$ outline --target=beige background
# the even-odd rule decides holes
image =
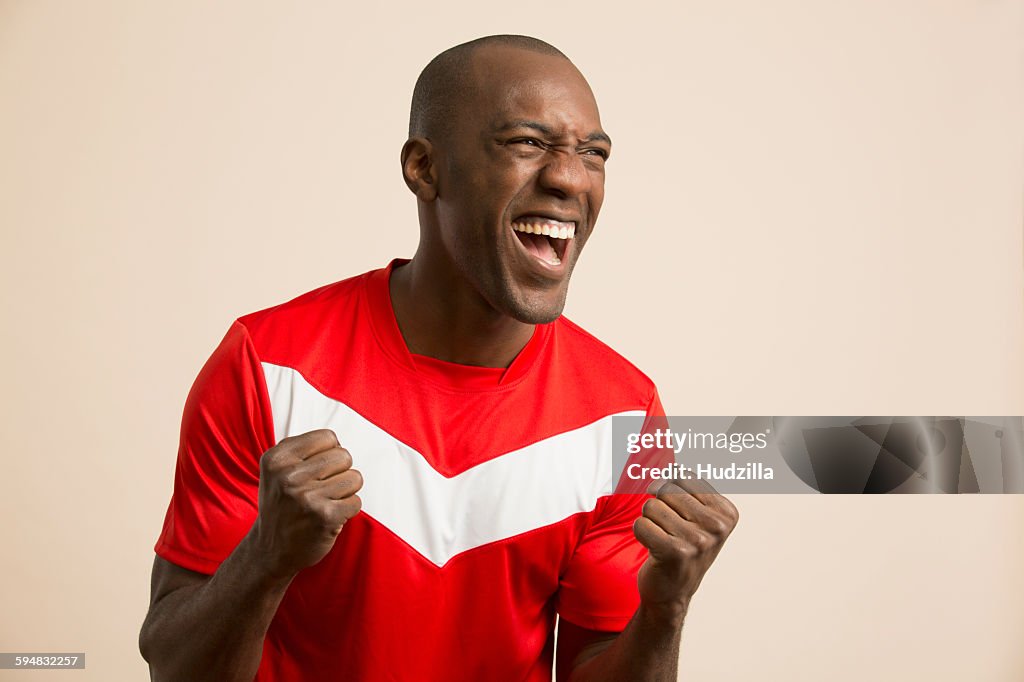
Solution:
[[[400,180],[398,162],[412,86],[420,68],[440,49],[486,33],[525,32],[550,40],[567,52],[590,78],[615,145],[605,210],[575,277],[568,314],[628,356],[657,381],[669,412],[703,414],[1024,414],[1024,133],[1024,3],[1009,0],[817,2],[807,1],[596,5],[524,1],[488,9],[476,2],[351,8],[340,3],[0,2],[0,228],[4,426],[0,434],[0,650],[87,651],[87,672],[0,672],[0,680],[145,680],[135,641],[147,604],[152,550],[170,493],[181,405],[199,367],[236,316],[412,253],[416,239],[414,200]],[[740,499],[742,522],[701,589],[686,628],[682,670],[688,680],[1022,680],[1024,671],[1024,497],[765,497]]]

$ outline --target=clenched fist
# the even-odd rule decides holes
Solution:
[[[317,563],[329,552],[345,523],[361,510],[361,500],[356,494],[363,482],[360,473],[352,468],[352,459],[348,451],[341,447],[333,431],[323,429],[284,439],[261,456],[257,519],[251,532],[253,539],[267,563],[267,569],[272,576],[290,577],[302,569]]]
[[[656,496],[644,504],[642,515],[634,524],[634,535],[651,553],[639,572],[638,585],[642,603],[667,619],[681,623],[689,607],[690,599],[738,521],[738,513],[734,505],[705,481],[677,479],[669,482],[652,484],[650,492]]]

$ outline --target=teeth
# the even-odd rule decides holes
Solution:
[[[512,227],[516,231],[531,234],[537,234],[560,239],[573,239],[575,234],[575,224],[568,224],[570,225],[547,223],[540,224],[534,223],[513,223]]]

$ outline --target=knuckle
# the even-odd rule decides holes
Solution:
[[[353,463],[353,461],[350,453],[346,448],[337,447],[337,458],[340,466],[345,470],[350,469]]]
[[[666,498],[680,494],[685,491],[672,481],[668,481],[659,489],[657,498],[667,502]]]
[[[672,548],[673,553],[678,560],[683,561],[692,559],[695,555],[695,547],[689,543],[682,541],[673,543]]]
[[[295,491],[301,488],[303,481],[303,475],[301,470],[294,467],[282,469],[278,472],[278,480],[282,490],[287,491]]]
[[[715,535],[720,536],[727,534],[730,530],[730,524],[724,519],[717,517],[708,522],[707,529],[709,532]]]
[[[282,458],[280,449],[276,446],[268,450],[261,455],[259,462],[261,472],[268,473],[276,471],[280,467]]]
[[[323,440],[332,441],[336,447],[339,443],[336,433],[331,429],[325,428],[310,432],[318,440]]]
[[[281,440],[270,450],[266,454],[271,456],[271,464],[276,468],[287,466],[298,458],[304,451],[302,436],[288,436]]]
[[[318,520],[319,529],[332,534],[337,534],[346,519],[337,514],[323,514]]]
[[[360,512],[362,508],[362,500],[357,496],[352,496],[344,501],[342,509],[342,521],[346,521],[350,519]]]
[[[362,474],[358,470],[352,469],[347,472],[352,479],[352,487],[353,491],[357,491],[361,489],[363,485],[364,481]]]
[[[322,516],[319,498],[313,490],[303,490],[295,498],[300,510],[305,514],[313,516]]]
[[[657,505],[656,499],[653,498],[646,500],[642,506],[642,516],[650,517],[654,512]]]

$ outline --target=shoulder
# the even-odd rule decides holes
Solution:
[[[597,390],[611,388],[620,392],[626,392],[645,402],[650,402],[656,394],[655,384],[647,375],[619,353],[575,323],[563,316],[553,323],[555,361],[564,369],[572,373],[578,381]]]
[[[320,323],[330,318],[337,319],[347,313],[354,313],[367,280],[377,271],[371,271],[326,285],[302,294],[283,303],[244,315],[238,318],[238,322],[256,339],[267,333],[272,333],[285,328],[296,331],[304,326]]]
[[[369,279],[381,271],[375,270],[320,287],[278,305],[241,316],[237,321],[251,339],[257,355],[263,360],[291,365],[296,358],[327,350],[341,350],[352,333],[367,326],[362,323],[366,285]]]

